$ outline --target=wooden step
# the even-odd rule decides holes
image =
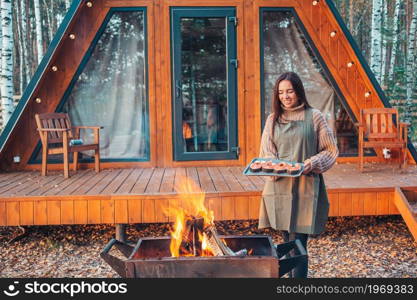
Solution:
[[[394,195],[394,202],[398,210],[402,216],[406,224],[414,238],[417,242],[417,200],[416,202],[417,196],[417,189],[413,190],[414,189],[407,189],[396,187]]]

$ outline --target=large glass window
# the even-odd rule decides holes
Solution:
[[[173,63],[174,79],[173,86],[174,126],[175,130],[174,149],[175,160],[196,160],[236,158],[237,133],[236,128],[236,53],[235,25],[234,20],[235,10],[231,8],[172,8],[173,50]]]
[[[149,160],[149,126],[147,88],[146,49],[146,9],[112,9],[97,36],[84,60],[64,102],[62,111],[68,112],[74,125],[94,126],[98,125],[104,127],[100,133],[100,151],[102,159],[117,160]],[[89,131],[84,131],[82,138],[87,143],[92,137]]]
[[[261,73],[262,75],[262,83],[261,87],[262,99],[263,124],[272,109],[271,102],[273,94],[273,89],[275,82],[279,75],[285,72],[290,71],[296,72],[302,79],[306,92],[307,99],[311,106],[320,110],[333,130],[336,136],[341,156],[345,156],[357,154],[357,133],[349,114],[332,85],[330,79],[318,59],[298,22],[294,10],[271,8],[261,8],[261,15],[262,25],[261,32],[261,51],[263,68]]]

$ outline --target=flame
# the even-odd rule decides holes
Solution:
[[[203,253],[202,251],[202,256],[214,256],[213,251],[210,247],[208,242],[208,238],[206,234],[204,232],[201,236],[199,233],[199,237],[202,242],[202,247]]]
[[[168,215],[175,216],[175,221],[171,235],[171,240],[170,249],[172,257],[187,256],[192,256],[196,255],[195,248],[195,244],[189,246],[195,250],[191,253],[189,248],[184,247],[184,242],[190,243],[191,241],[184,241],[184,236],[191,235],[198,237],[197,241],[192,242],[201,244],[202,256],[212,256],[213,253],[209,247],[206,235],[202,232],[193,233],[185,232],[190,229],[186,227],[187,222],[197,221],[195,220],[203,219],[203,228],[214,223],[214,215],[213,211],[207,209],[204,204],[205,194],[201,190],[193,181],[188,178],[182,177],[176,177],[176,180],[179,179],[179,183],[176,189],[179,199],[179,207],[169,207]]]

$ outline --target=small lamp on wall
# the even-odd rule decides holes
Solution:
[[[336,31],[332,31],[330,34],[330,38],[331,36],[332,38],[336,36],[337,32]]]
[[[54,72],[58,71],[58,67],[54,65],[54,66],[51,67],[52,71],[54,71]]]
[[[369,91],[365,92],[365,95],[363,95],[367,98],[370,97],[371,93],[371,91]]]
[[[38,97],[38,98],[35,99],[35,102],[39,104],[42,102],[42,99]]]
[[[354,64],[354,63],[355,62],[351,61],[347,63],[347,67],[351,68]]]
[[[76,38],[75,34],[71,33],[70,35],[69,33],[69,37],[72,41],[73,40]]]
[[[93,5],[94,4],[90,1],[89,0],[86,4],[87,7],[91,8]]]
[[[319,4],[319,0],[314,0],[313,2],[312,0],[312,5],[315,6]]]

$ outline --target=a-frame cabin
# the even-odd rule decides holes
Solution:
[[[357,121],[361,108],[389,107],[389,104],[331,0],[74,0],[39,67],[0,138],[0,183],[0,225],[161,222],[170,220],[163,210],[175,197],[176,176],[182,174],[195,179],[206,193],[207,201],[218,219],[238,219],[257,218],[262,179],[241,176],[241,169],[258,154],[261,134],[265,118],[270,113],[272,86],[277,76],[284,71],[297,71],[305,84],[309,103],[322,111],[337,137],[340,153],[338,165],[357,162],[357,134],[353,123]],[[40,141],[34,117],[37,112],[68,112],[75,125],[103,125],[100,142],[103,172],[96,174],[81,170],[65,181],[61,173],[40,179],[38,172],[22,172],[40,169]],[[332,215],[397,214],[397,209],[393,203],[395,188],[401,175],[395,175],[380,185],[370,184],[366,174],[358,175],[356,165],[348,165],[343,170],[350,170],[351,174],[336,175],[328,180]],[[386,163],[379,150],[367,152],[366,161]],[[413,165],[417,156],[413,146],[409,143],[408,162]],[[91,157],[87,153],[81,160],[85,167],[92,167]],[[51,169],[63,169],[59,156]],[[364,185],[355,185],[359,175]],[[417,186],[411,179],[406,185]]]

